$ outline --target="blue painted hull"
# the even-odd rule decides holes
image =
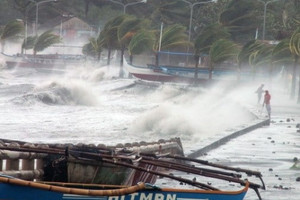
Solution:
[[[239,191],[228,192],[218,191],[194,190],[168,189],[160,189],[155,187],[151,189],[144,189],[131,193],[125,195],[115,196],[105,196],[77,195],[75,191],[68,193],[59,192],[54,190],[58,190],[65,187],[54,186],[53,190],[46,189],[42,189],[44,184],[36,184],[41,186],[36,187],[28,186],[24,186],[16,184],[6,183],[0,183],[0,200],[97,200],[162,200],[243,200],[248,188],[248,185],[243,189]],[[29,181],[23,181],[25,183]]]

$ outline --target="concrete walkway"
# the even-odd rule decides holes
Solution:
[[[275,105],[271,107],[273,111],[271,122],[269,126],[261,126],[263,127],[251,131],[241,137],[234,138],[218,148],[211,150],[205,155],[201,156],[202,159],[220,164],[260,171],[263,175],[263,179],[265,182],[267,189],[266,191],[261,191],[261,195],[264,200],[300,200],[300,183],[296,180],[300,175],[300,169],[291,169],[294,157],[300,158],[300,130],[299,126],[300,122],[300,106],[298,105],[285,106],[279,105]],[[257,199],[256,194],[250,190],[245,199],[248,200],[252,200]]]

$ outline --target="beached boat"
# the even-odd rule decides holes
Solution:
[[[113,148],[103,147],[101,144],[96,147],[92,145],[63,145],[45,144],[41,145],[5,140],[0,141],[0,164],[1,168],[0,173],[2,177],[0,180],[0,199],[10,199],[14,200],[23,199],[49,199],[42,195],[50,197],[55,196],[51,199],[100,199],[104,198],[112,200],[132,200],[136,197],[140,200],[158,200],[162,199],[169,200],[174,200],[183,198],[192,199],[205,199],[216,200],[243,199],[248,187],[254,190],[261,199],[258,189],[266,189],[260,172],[239,168],[230,167],[198,159],[184,157],[179,137],[168,141],[165,140],[153,143],[148,143],[142,142],[137,145],[133,144],[118,145]],[[129,196],[120,193],[97,191],[101,186],[98,184],[113,185],[127,189],[121,185],[134,186],[141,182],[155,184],[158,177],[170,179],[178,182],[179,189],[183,189],[183,184],[198,188],[197,190],[158,189],[154,187],[147,193],[144,191],[137,191],[133,194],[128,193]],[[241,185],[246,188],[238,191],[223,192],[218,189],[219,184],[214,181],[222,181],[231,182],[233,186]],[[253,176],[259,179],[262,184],[256,184],[248,179]],[[71,186],[84,188],[77,194],[78,189],[64,189]],[[115,197],[107,197],[108,193]],[[180,173],[174,176],[173,172]],[[204,165],[208,167],[201,167],[198,165]],[[213,184],[209,183],[213,179]],[[167,196],[158,196],[165,194]],[[242,176],[246,175],[247,179]]]
[[[18,141],[6,140],[4,139],[0,140],[0,173],[22,179],[27,180],[32,180],[36,179],[44,181],[68,182],[77,183],[84,183],[107,184],[122,185],[120,184],[132,185],[141,181],[145,182],[154,183],[156,179],[157,175],[148,173],[147,170],[156,171],[158,166],[137,162],[133,163],[135,156],[142,154],[160,155],[171,154],[178,154],[183,155],[183,149],[179,138],[175,138],[168,140],[160,140],[156,142],[147,142],[120,144],[113,146],[106,146],[102,144],[96,145],[79,144],[75,145],[71,144],[35,144]],[[117,165],[116,162],[123,162],[124,165]],[[138,169],[144,169],[144,171],[136,170]]]
[[[24,54],[8,55],[2,53],[2,58],[3,56],[6,63],[6,67],[8,68],[19,67],[29,67],[50,68],[57,67],[59,68],[64,67],[70,65],[83,65],[86,61],[86,60],[85,56],[81,55],[69,54],[38,54],[40,55]]]
[[[206,83],[209,78],[209,68],[203,68],[185,67],[176,66],[162,65],[156,66],[153,64],[147,64],[147,67],[131,65],[125,62],[125,69],[131,74],[137,78],[148,81],[165,82],[190,83],[188,84],[199,83]],[[213,80],[237,80],[237,70],[224,69],[218,68],[220,69],[216,69],[212,72],[213,74]],[[196,79],[195,74],[196,70],[198,71]]]
[[[72,200],[91,200],[93,199],[110,200],[185,200],[243,200],[249,186],[248,182],[243,189],[236,191],[203,190],[197,189],[184,189],[164,188],[160,188],[153,185],[142,183],[132,186],[124,187],[126,186],[111,186],[79,184],[47,183],[26,181],[3,176],[0,175],[0,199],[19,200],[61,200],[65,199]]]

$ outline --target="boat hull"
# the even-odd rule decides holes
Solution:
[[[23,55],[19,54],[15,55],[11,55],[3,54],[2,52],[1,56],[5,59],[6,65],[7,68],[22,67],[29,68],[27,67],[40,68],[51,68],[55,67],[60,68],[70,65],[83,65],[86,61],[84,57],[80,55],[67,55],[69,54],[61,55],[57,54],[33,55]]]
[[[11,200],[67,200],[77,200],[81,199],[90,200],[141,200],[243,200],[249,185],[238,191],[218,191],[194,189],[183,189],[163,188],[159,188],[155,186],[145,187],[145,184],[141,183],[138,185],[116,189],[97,189],[97,190],[69,188],[28,181],[24,181],[19,179],[13,179],[2,177],[0,177],[0,199]],[[89,188],[86,184],[84,188]]]
[[[208,75],[207,74],[203,75],[203,77],[195,79],[194,76],[194,72],[188,72],[188,75],[183,75],[185,76],[180,75],[167,73],[167,72],[160,68],[154,67],[150,64],[149,67],[142,67],[130,65],[125,62],[125,69],[136,78],[148,81],[163,82],[167,82],[188,83],[195,83],[206,82],[207,80]]]

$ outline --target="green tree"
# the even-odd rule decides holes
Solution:
[[[258,2],[257,1],[241,0],[231,0],[227,5],[227,6],[224,11],[220,14],[220,16],[219,20],[222,25],[228,28],[234,40],[247,41],[252,34],[253,36],[256,29],[261,21],[259,20],[258,19],[259,15],[257,14],[257,10],[255,6]]]
[[[258,67],[261,67],[260,70],[262,73],[266,73],[268,70],[269,72],[272,70],[270,70],[272,66],[271,65],[272,52],[274,47],[273,46],[268,44],[263,44],[265,45],[260,46],[256,51],[252,52],[249,58],[249,62],[252,67],[253,77],[254,80],[255,78]],[[269,70],[265,67],[268,66],[269,68]]]
[[[284,66],[284,73],[282,74],[284,79],[285,79],[285,87],[288,88],[289,77],[288,75],[289,73],[292,74],[290,67],[293,63],[294,61],[294,57],[291,52],[289,48],[289,42],[290,38],[285,38],[277,44],[274,48],[272,52],[272,65],[279,66]]]
[[[112,50],[120,49],[120,44],[118,38],[118,29],[119,27],[122,23],[128,16],[126,15],[120,15],[108,21],[105,25],[103,29],[100,34],[103,41],[103,45],[105,49],[106,48],[108,52],[107,59],[107,65],[111,64],[110,63],[111,53]]]
[[[295,30],[290,39],[289,46],[291,52],[294,57],[293,75],[292,82],[291,98],[293,98],[295,97],[296,79],[296,71],[300,56],[300,27],[296,30]],[[298,98],[297,102],[300,103],[300,87],[299,89]],[[299,87],[300,85],[300,80],[299,81]],[[300,74],[299,73],[299,77],[300,79]]]
[[[155,37],[155,41],[153,46],[153,50],[155,54],[155,65],[158,66],[159,64],[159,50],[166,50],[177,47],[186,47],[191,45],[188,41],[188,37],[186,33],[186,28],[183,26],[178,24],[174,24],[174,25],[169,26],[162,31],[161,40],[160,42],[160,31],[156,30],[154,33]]]
[[[238,45],[233,42],[233,41],[226,39],[220,39],[213,43],[209,51],[209,56],[210,60],[209,65],[209,77],[210,81],[212,78],[212,74],[214,70],[216,64],[220,63],[226,60],[232,59],[236,59],[239,49]]]
[[[252,40],[243,45],[243,46],[239,52],[237,56],[238,66],[238,71],[237,75],[238,75],[237,79],[240,80],[241,70],[242,72],[242,66],[246,66],[249,65],[249,60],[251,55],[256,52],[263,47],[264,44],[261,42],[257,40]]]
[[[2,31],[1,29],[0,36],[1,50],[2,54],[4,52],[5,44],[5,43],[7,40],[15,38],[20,37],[20,34],[22,34],[24,30],[24,26],[23,22],[18,20],[14,20],[6,24]]]
[[[177,23],[180,24],[188,24],[189,14],[189,8],[186,3],[180,0],[167,0],[169,1],[163,0],[152,0],[147,2],[149,6],[151,11],[150,16],[150,18],[152,22],[154,27],[161,24],[162,22],[165,24],[169,25]]]
[[[37,36],[27,36],[29,37],[25,38],[22,44],[22,48],[21,46],[22,50],[21,49],[23,55],[24,51],[25,50],[33,49],[34,47],[34,45],[37,39]]]
[[[100,61],[102,49],[103,49],[103,41],[102,41],[100,36],[97,38],[91,38],[89,39],[89,43],[85,44],[82,49],[83,54],[96,58],[98,62]]]
[[[33,54],[36,55],[38,51],[39,52],[42,51],[50,46],[54,44],[60,43],[61,41],[59,36],[54,34],[50,31],[46,31],[39,36],[37,38],[34,45],[33,50]]]
[[[134,63],[133,62],[133,55],[137,55],[142,53],[148,50],[152,50],[152,47],[155,41],[153,32],[146,30],[140,30],[133,36],[128,46],[128,53],[130,57],[130,64]]]
[[[123,70],[124,54],[125,50],[130,42],[131,38],[140,30],[142,29],[142,28],[145,24],[143,19],[138,19],[134,17],[128,16],[120,25],[118,28],[118,40],[120,44],[121,55],[120,56],[120,77],[123,77]]]
[[[206,27],[204,29],[196,38],[194,42],[195,65],[196,70],[195,71],[195,78],[198,78],[198,65],[201,55],[209,54],[210,49],[212,44],[216,41],[220,39],[227,39],[230,37],[230,33],[229,33],[227,28],[217,23],[215,24],[213,24]]]

